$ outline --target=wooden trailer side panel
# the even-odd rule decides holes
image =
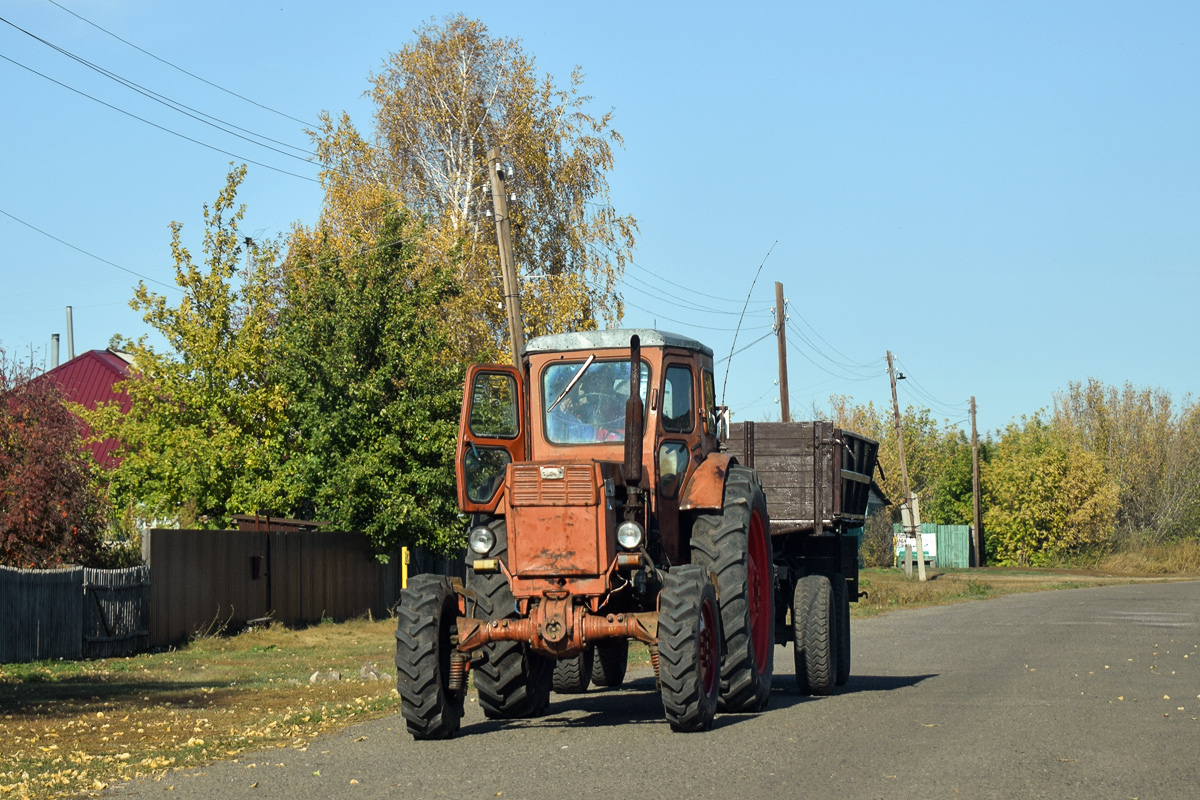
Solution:
[[[772,536],[801,531],[824,531],[859,522],[864,514],[878,447],[876,442],[836,428],[830,421],[809,421],[785,423],[757,422],[733,423],[730,427],[726,448],[741,463],[756,470],[767,496]]]

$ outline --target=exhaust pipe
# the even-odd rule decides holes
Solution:
[[[623,470],[623,476],[627,486],[638,486],[642,478],[642,443],[644,432],[644,410],[641,400],[640,371],[640,337],[636,334],[631,337],[630,346],[630,395],[627,401],[625,427],[625,448]]]

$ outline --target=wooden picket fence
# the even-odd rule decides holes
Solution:
[[[105,658],[140,652],[149,646],[149,570],[145,567],[111,570],[89,569],[74,567],[55,570],[28,570],[0,566],[0,664],[54,659]]]
[[[106,658],[126,655],[147,650],[150,644],[150,572],[147,566],[113,570],[83,569],[83,658]]]
[[[26,662],[49,659],[77,659],[82,656],[83,636],[83,570],[79,568],[52,570],[28,570],[0,566],[0,663]]]

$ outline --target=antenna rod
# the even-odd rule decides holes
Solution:
[[[730,354],[726,361],[726,372],[723,381],[721,399],[721,405],[725,406],[725,396],[730,367],[736,345],[738,333],[746,311],[752,293],[762,269],[774,248],[777,244],[777,239],[768,251],[755,274],[745,300],[742,311],[737,324],[730,350]]]

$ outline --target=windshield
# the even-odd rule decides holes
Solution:
[[[629,396],[630,361],[592,361],[575,384],[563,394],[585,365],[583,361],[551,364],[542,374],[542,407],[546,408],[557,398],[562,397],[554,408],[545,413],[545,428],[547,437],[553,444],[575,444],[624,441],[625,406]],[[644,361],[641,365],[641,399],[644,407],[649,378],[649,367]]]

